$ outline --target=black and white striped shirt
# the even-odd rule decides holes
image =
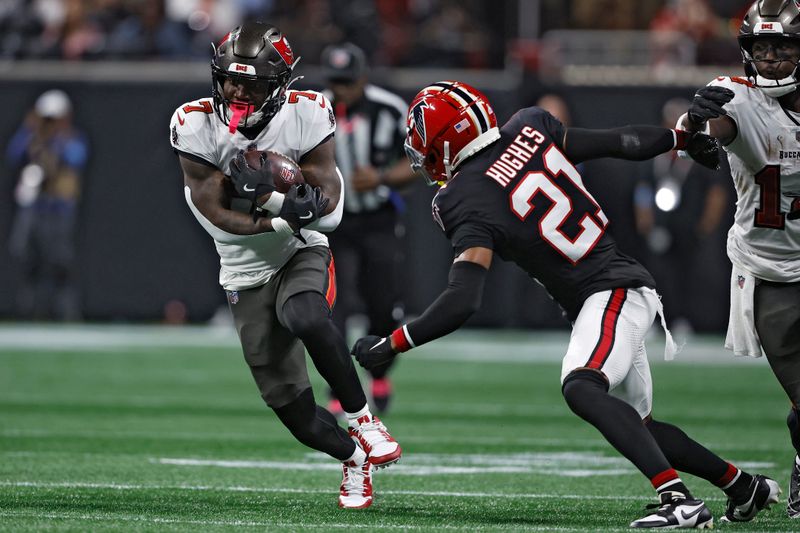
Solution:
[[[371,191],[356,193],[352,187],[352,174],[356,167],[363,166],[372,166],[382,171],[394,164],[400,157],[404,157],[403,145],[405,138],[407,103],[397,95],[374,85],[366,84],[364,97],[348,110],[334,104],[337,120],[336,141],[336,163],[344,178],[345,188],[345,211],[352,213],[370,212],[381,208],[389,199],[391,191],[387,185],[381,185]],[[332,99],[332,94],[326,90],[325,95]]]

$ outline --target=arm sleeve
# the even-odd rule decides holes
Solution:
[[[563,149],[568,158],[574,163],[578,163],[595,158],[610,157],[639,161],[648,159],[675,148],[677,142],[674,130],[660,127],[638,125],[604,130],[577,128],[568,128],[565,133]]]
[[[450,270],[448,286],[432,304],[425,310],[421,316],[393,333],[393,339],[400,350],[404,351],[449,334],[457,329],[476,311],[480,308],[487,270],[479,264],[467,261],[458,261],[453,264]]]

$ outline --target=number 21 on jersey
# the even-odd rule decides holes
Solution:
[[[542,156],[547,172],[533,171],[525,174],[510,195],[510,207],[517,217],[524,221],[534,209],[534,199],[541,194],[546,197],[552,205],[539,220],[539,231],[542,238],[553,248],[572,263],[576,264],[588,254],[604,233],[608,220],[600,207],[585,187],[579,172],[556,146],[552,145]],[[567,193],[558,185],[557,180],[562,175],[569,179],[575,187],[591,204],[591,210],[576,212],[574,202]],[[575,237],[571,239],[562,229],[570,217],[580,217],[578,224],[581,229]]]

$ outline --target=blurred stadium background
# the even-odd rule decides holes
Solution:
[[[0,500],[0,530],[188,530],[425,529],[598,531],[623,528],[649,496],[647,483],[565,407],[558,392],[558,362],[568,339],[567,325],[544,291],[512,266],[495,263],[480,312],[469,326],[510,331],[466,332],[414,352],[396,373],[397,404],[387,420],[406,450],[405,468],[376,477],[377,503],[364,515],[342,515],[333,506],[339,473],[320,467],[325,461],[296,444],[261,403],[242,363],[232,328],[202,327],[225,319],[225,298],[217,283],[218,261],[211,242],[184,205],[180,170],[168,142],[168,119],[177,104],[210,94],[209,45],[247,16],[277,23],[301,58],[297,88],[321,89],[324,82],[318,65],[321,49],[330,42],[351,41],[369,51],[372,81],[409,98],[428,82],[457,78],[485,90],[502,121],[547,93],[563,97],[575,126],[608,127],[634,123],[661,124],[663,104],[673,98],[687,98],[716,76],[742,74],[735,34],[749,0],[52,0],[0,1],[0,143],[3,149],[41,92],[58,87],[72,98],[75,124],[88,136],[90,155],[82,186],[77,253],[80,315],[88,325],[22,324],[13,304],[18,281],[8,249],[18,168],[0,164]],[[723,247],[736,196],[726,179],[724,211],[712,227],[699,232],[709,186],[654,181],[649,165],[603,160],[584,164],[584,178],[612,221],[610,230],[625,252],[642,260],[666,287],[664,300],[686,302],[671,314],[673,328],[688,341],[680,364],[655,366],[656,400],[663,414],[733,460],[745,462],[784,483],[788,454],[779,390],[764,364],[736,364],[720,345],[727,318],[729,267]],[[429,216],[432,190],[420,184],[407,190],[406,311],[417,315],[445,285],[451,248]],[[781,508],[759,524],[757,530],[790,530]],[[724,503],[719,494],[692,480],[718,517]],[[650,353],[659,360],[662,348],[656,337]],[[674,197],[655,201],[661,186]],[[675,244],[688,234],[690,245]]]
[[[505,0],[499,3],[470,0],[5,0],[0,7],[0,80],[5,108],[0,119],[0,139],[4,146],[43,90],[61,88],[73,99],[75,124],[87,134],[90,150],[80,207],[78,257],[81,315],[89,321],[164,321],[181,321],[183,305],[188,322],[208,321],[225,301],[216,281],[217,259],[208,238],[193,220],[182,199],[181,174],[167,140],[169,115],[179,103],[210,94],[209,46],[246,15],[274,21],[285,31],[301,60],[297,72],[305,77],[295,87],[320,89],[324,82],[317,66],[321,49],[330,42],[352,40],[370,53],[372,80],[408,98],[428,82],[449,78],[464,80],[488,92],[502,122],[520,107],[532,105],[544,94],[555,93],[566,101],[573,125],[591,127],[661,122],[661,106],[671,97],[686,97],[717,75],[742,72],[735,34],[748,0]],[[585,165],[585,179],[612,221],[610,230],[624,251],[644,261],[654,271],[667,258],[674,214],[656,210],[656,234],[637,232],[634,201],[638,180],[648,172],[646,166],[605,160]],[[406,307],[411,314],[421,311],[445,282],[450,250],[428,214],[432,191],[421,185],[408,190]],[[700,265],[683,273],[677,293],[690,300],[688,322],[695,330],[719,332],[726,326],[728,268],[722,243],[733,212],[729,210],[712,235],[704,236],[701,256],[688,258],[684,265]],[[471,321],[473,326],[565,328],[557,308],[513,266],[496,265],[483,310]],[[19,169],[0,164],[0,317],[14,319],[15,272],[9,259],[7,240],[14,209],[13,190]],[[699,222],[698,192],[689,190],[679,217]],[[733,190],[728,188],[727,205],[733,206]]]

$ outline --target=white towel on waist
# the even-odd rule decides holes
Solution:
[[[754,291],[756,280],[753,275],[742,268],[734,264],[731,277],[730,310],[729,320],[725,343],[725,348],[732,351],[738,356],[762,357],[762,349],[755,325],[754,312]]]

